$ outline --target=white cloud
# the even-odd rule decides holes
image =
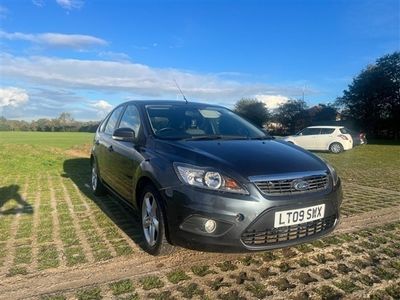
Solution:
[[[285,96],[279,95],[256,95],[255,97],[260,101],[264,102],[269,109],[274,109],[278,107],[280,105],[286,103],[289,99],[290,98]]]
[[[8,78],[18,80],[25,80],[32,83],[55,87],[82,89],[101,91],[128,92],[142,98],[170,98],[175,99],[179,92],[175,86],[174,79],[178,82],[188,99],[206,100],[209,102],[213,101],[220,104],[231,103],[244,97],[252,97],[256,95],[286,95],[290,97],[301,95],[301,88],[296,85],[290,86],[269,85],[262,83],[242,83],[237,81],[224,79],[217,75],[211,74],[202,74],[169,68],[155,68],[145,65],[136,63],[99,60],[89,60],[69,59],[39,56],[25,57],[19,57],[2,53],[0,57],[3,78]]]
[[[78,49],[78,50],[94,46],[104,46],[108,43],[104,40],[90,35],[72,34],[52,33],[30,34],[22,33],[18,32],[10,33],[0,30],[0,38],[4,39],[13,40],[22,40],[51,47],[56,47]]]
[[[106,101],[104,100],[99,100],[91,104],[91,106],[99,110],[105,111],[107,112],[111,110],[112,109],[112,105]]]
[[[84,3],[84,1],[82,0],[56,0],[57,4],[61,6],[63,8],[67,10],[78,9],[82,7]]]
[[[45,5],[44,0],[32,0],[32,2],[35,6],[39,7],[43,7]]]
[[[111,104],[104,100],[99,100],[95,102],[93,102],[90,104],[88,105],[94,108],[96,112],[98,117],[101,118],[105,117],[108,112],[111,111],[112,107],[113,107]]]
[[[0,88],[0,108],[5,107],[18,107],[26,103],[29,99],[27,92],[23,89],[18,88],[14,87],[8,87],[6,88]]]

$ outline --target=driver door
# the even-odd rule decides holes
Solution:
[[[135,134],[135,138],[133,143],[131,142],[117,140],[113,139],[113,150],[109,157],[112,164],[111,169],[113,180],[113,184],[117,192],[124,198],[128,200],[133,199],[133,194],[134,178],[137,168],[144,159],[140,151],[140,147],[138,144],[138,138],[140,138],[141,130],[141,120],[139,112],[137,108],[134,104],[128,104],[122,115],[120,122],[116,128],[129,128],[133,130]]]
[[[299,146],[309,150],[317,150],[318,148],[317,139],[320,132],[320,128],[305,128],[304,130],[300,132],[296,138],[296,144]]]

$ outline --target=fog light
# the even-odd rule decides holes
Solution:
[[[216,227],[216,222],[213,220],[210,219],[206,221],[204,225],[204,228],[207,233],[211,233],[215,231]]]

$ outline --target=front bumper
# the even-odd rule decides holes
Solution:
[[[339,217],[339,209],[342,199],[341,183],[339,179],[337,186],[326,191],[289,196],[275,196],[266,198],[254,185],[250,184],[246,186],[251,195],[238,195],[227,193],[222,193],[193,188],[186,185],[182,185],[172,188],[164,189],[160,191],[165,200],[167,220],[167,237],[171,243],[187,248],[205,251],[230,252],[242,252],[275,249],[294,245],[316,239],[332,231],[338,223]],[[323,219],[299,225],[274,229],[274,216],[276,211],[296,209],[325,203],[325,214]],[[207,233],[204,229],[204,222],[209,219],[215,220],[218,228],[212,233]],[[259,242],[262,234],[265,234],[265,242]]]

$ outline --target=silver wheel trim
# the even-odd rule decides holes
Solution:
[[[157,240],[159,232],[159,221],[157,215],[157,211],[158,207],[154,196],[151,192],[147,192],[144,196],[142,204],[142,225],[145,239],[149,246],[154,246]]]
[[[97,187],[97,183],[98,179],[97,170],[95,163],[94,162],[92,169],[92,179],[91,177],[92,183],[91,181],[92,185],[92,189],[95,191]]]
[[[341,150],[341,148],[339,144],[334,144],[331,146],[332,152],[336,153],[339,153]]]

